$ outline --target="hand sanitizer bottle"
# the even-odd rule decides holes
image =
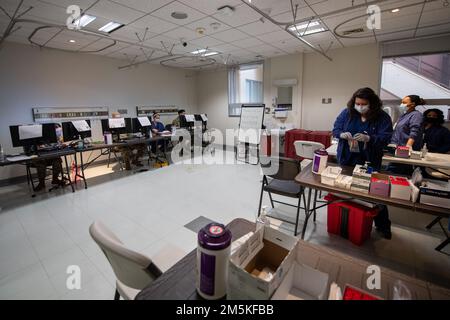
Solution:
[[[5,159],[4,151],[2,145],[0,145],[0,161],[4,161]]]
[[[422,151],[422,157],[425,158],[426,158],[428,153],[427,144],[425,143],[421,151]]]

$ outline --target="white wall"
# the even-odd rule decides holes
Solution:
[[[304,54],[304,60],[302,109],[302,128],[312,130],[331,130],[334,122],[340,111],[346,107],[348,101],[356,90],[363,87],[370,87],[378,92],[380,85],[380,77],[381,65],[380,52],[377,45],[366,45],[364,46],[352,47],[330,51],[329,54],[334,60],[330,62],[319,55],[314,53]],[[332,98],[332,104],[322,104],[322,98]]]
[[[273,80],[297,79],[298,85],[293,87],[293,108],[286,123],[291,123],[297,128],[303,128],[313,130],[331,130],[337,116],[357,89],[367,86],[372,87],[375,91],[379,91],[380,71],[380,52],[377,45],[367,45],[330,51],[329,55],[333,58],[332,62],[315,53],[291,55],[267,59],[264,64],[264,97],[266,106],[271,106],[273,98],[277,96],[277,87],[273,85]],[[200,112],[209,114],[209,126],[223,130],[229,128],[238,129],[239,118],[228,118],[227,71],[214,72],[206,71],[198,74],[198,103]],[[332,104],[322,104],[322,98],[332,98]],[[276,120],[271,120],[274,124],[278,124]]]
[[[110,112],[120,109],[128,109],[128,116],[136,117],[136,106],[167,105],[175,105],[192,113],[197,112],[196,76],[191,71],[169,68],[148,64],[127,70],[117,70],[125,62],[100,56],[75,53],[69,53],[48,49],[41,50],[38,48],[20,44],[15,44],[6,42],[0,52],[0,142],[4,147],[6,152],[20,152],[20,149],[12,149],[9,131],[9,125],[33,122],[32,113],[32,107],[80,107],[109,106]],[[0,179],[23,173],[16,165],[0,169]]]

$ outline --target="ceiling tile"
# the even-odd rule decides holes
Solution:
[[[256,38],[252,37],[244,39],[241,40],[233,41],[233,45],[242,48],[248,48],[262,45],[266,44],[264,42]]]
[[[252,2],[254,6],[268,14],[272,17],[286,12],[289,12],[292,18],[291,2],[283,0],[259,0]],[[298,13],[304,12],[306,5],[305,1],[301,0],[293,0],[293,6],[298,5]]]
[[[213,15],[214,18],[231,26],[236,27],[254,22],[260,19],[262,16],[255,11],[244,4],[235,7],[234,11],[231,15],[227,15],[219,12]]]
[[[183,41],[190,41],[197,38],[202,37],[194,31],[190,29],[183,27],[179,27],[177,28],[172,30],[163,34],[163,35],[178,41],[180,42]]]
[[[223,44],[223,42],[214,38],[206,36],[205,37],[199,38],[192,41],[190,42],[194,45],[200,46],[200,48],[204,48],[208,47],[209,48],[214,46]]]
[[[231,6],[236,6],[242,3],[240,0],[180,0],[178,1],[182,3],[208,15],[211,15],[217,12],[217,9],[222,7],[226,5]]]
[[[223,42],[232,42],[237,40],[241,40],[249,37],[248,36],[248,35],[238,30],[234,29],[231,29],[229,30],[214,34],[213,37]]]
[[[195,21],[206,17],[204,14],[181,3],[176,1],[152,13],[152,15],[178,25],[184,25],[189,24]],[[175,19],[170,15],[174,12],[182,12],[187,14],[189,16],[185,19],[179,20],[180,19]]]
[[[211,35],[230,29],[231,27],[211,17],[207,17],[205,18],[197,21],[187,25],[185,26],[190,29],[195,30],[200,27],[205,29],[206,30],[205,34],[207,35]]]
[[[261,35],[263,34],[277,31],[281,29],[278,25],[276,25],[264,19],[262,21],[258,21],[239,27],[238,29],[248,34],[248,35],[255,36]]]
[[[166,5],[169,4],[175,0],[111,0],[109,1],[114,2],[133,9],[141,11],[146,13],[150,13],[161,8]]]
[[[112,21],[124,24],[128,24],[139,18],[143,16],[143,13],[123,6],[106,0],[101,0],[86,12],[97,17],[102,17],[111,21]]]
[[[147,26],[151,32],[156,34],[160,34],[174,29],[178,27],[179,26],[175,24],[161,19],[150,15],[147,15],[128,25],[134,28],[139,28],[144,30]]]

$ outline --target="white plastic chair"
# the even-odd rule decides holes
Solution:
[[[298,156],[305,159],[312,160],[314,159],[314,153],[316,150],[323,149],[326,147],[321,143],[309,141],[295,141],[294,144],[297,156]],[[317,190],[315,190],[314,195],[314,202],[313,207],[315,208],[316,207],[317,199],[318,193],[317,195]],[[316,217],[317,213],[315,209],[314,208],[314,212],[313,221],[316,222]],[[321,198],[321,193],[320,191],[319,198]]]
[[[90,226],[89,231],[92,238],[99,246],[108,260],[116,276],[116,285],[115,300],[119,300],[120,296],[126,300],[133,300],[139,292],[162,274],[159,268],[153,263],[151,259],[146,256],[125,247],[123,243],[117,238],[115,234],[108,229],[103,223],[96,221]]]

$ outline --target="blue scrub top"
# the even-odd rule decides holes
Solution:
[[[393,130],[391,117],[385,112],[381,111],[377,119],[370,121],[362,122],[360,115],[352,117],[349,110],[345,109],[341,113],[336,120],[333,131],[333,136],[339,139],[337,158],[339,164],[353,166],[357,164],[363,165],[366,162],[370,162],[375,170],[380,170],[383,156],[383,150],[389,143],[391,139]],[[341,133],[350,132],[353,136],[359,133],[370,135],[370,140],[365,146],[365,143],[359,143],[360,153],[351,153],[348,141],[340,138]]]
[[[410,138],[416,140],[413,146],[413,150],[420,151],[423,146],[423,129],[422,125],[423,121],[423,116],[421,112],[416,110],[409,113],[402,115],[398,121],[392,138],[391,143],[401,146],[405,146]]]
[[[156,130],[155,129],[159,132],[161,132],[165,131],[165,127],[163,123],[161,122],[153,122],[152,125],[152,130]]]

